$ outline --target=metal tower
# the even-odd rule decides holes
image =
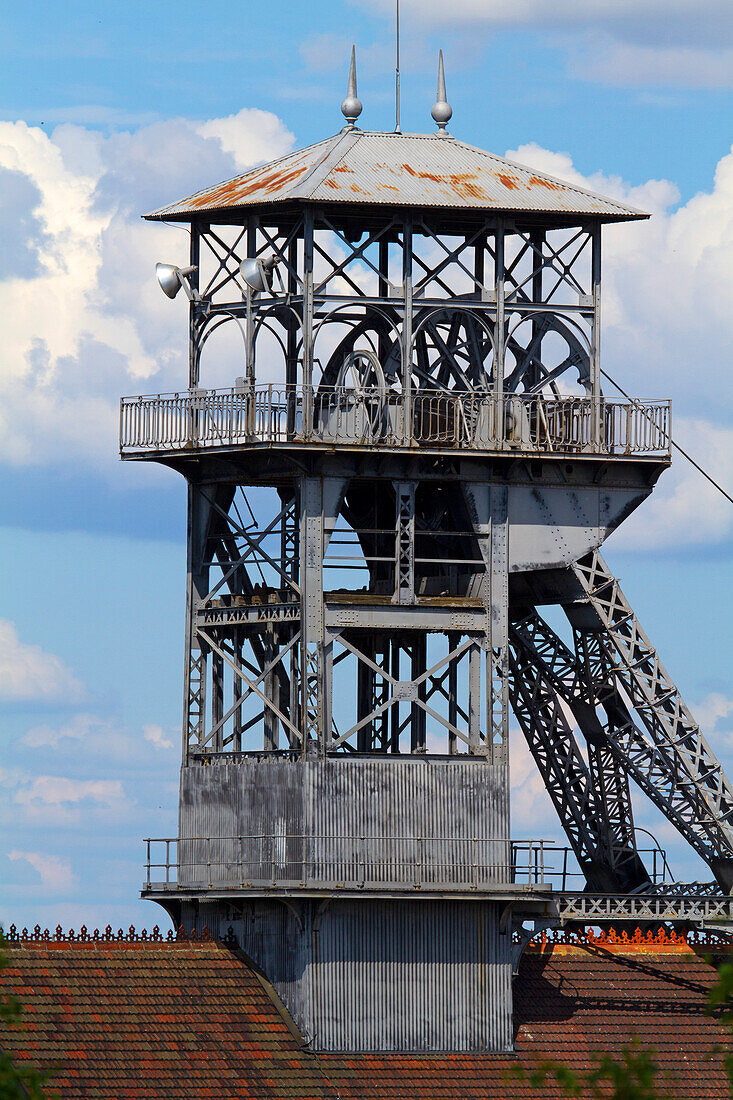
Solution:
[[[148,215],[190,226],[190,266],[159,266],[158,279],[170,298],[182,287],[190,300],[188,388],[177,394],[124,398],[121,410],[121,455],[169,465],[188,482],[188,564],[180,838],[149,843],[145,895],[161,902],[179,923],[234,931],[316,1047],[326,1049],[508,1049],[512,1042],[512,933],[530,920],[697,919],[728,908],[724,898],[656,888],[637,848],[628,784],[632,778],[707,861],[725,894],[733,884],[733,790],[598,551],[606,536],[647,497],[670,459],[669,403],[611,400],[600,391],[601,225],[647,215],[470,146],[446,133],[450,111],[443,93],[433,111],[437,134],[362,133],[353,61],[344,128],[338,135]],[[507,729],[510,705],[526,737],[584,876],[583,890],[554,889],[546,844],[510,839]],[[206,386],[223,325],[241,330],[241,366],[226,390]],[[572,629],[572,646],[553,632],[538,608],[560,605]]]

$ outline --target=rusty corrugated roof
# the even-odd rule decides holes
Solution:
[[[649,216],[633,208],[448,137],[434,135],[379,133],[346,130],[328,139],[195,194],[146,216],[152,219],[186,219],[201,213],[245,208],[296,200],[317,202],[544,213],[596,216],[608,221],[641,218]]]

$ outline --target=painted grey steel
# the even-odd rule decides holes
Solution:
[[[575,605],[569,609],[573,617],[583,616],[585,629],[575,629],[576,651],[570,650],[536,612],[526,615],[513,626],[513,634],[536,665],[543,671],[551,690],[555,689],[569,704],[588,743],[590,765],[603,758],[610,787],[616,790],[616,809],[611,813],[605,798],[602,819],[612,831],[609,837],[609,858],[612,865],[629,855],[634,863],[630,839],[633,834],[633,819],[626,789],[628,778],[633,779],[712,868],[717,866],[728,849],[725,837],[720,835],[719,824],[711,816],[708,801],[693,784],[686,783],[673,755],[660,751],[637,726],[614,678],[614,664],[608,653],[610,639],[604,635],[590,607]],[[567,803],[574,801],[571,792],[566,791]]]
[[[401,896],[489,895],[503,897],[538,893],[538,888],[550,889],[553,864],[564,851],[550,841],[508,841],[504,838],[463,838],[436,836],[319,835],[309,831],[294,835],[282,833],[224,837],[150,838],[145,841],[147,852],[145,892],[151,894],[171,891],[191,897],[201,891],[233,896],[288,896],[321,894],[325,891],[344,895]]]
[[[362,111],[362,104],[358,97],[357,90],[356,59],[356,55],[355,46],[352,46],[351,58],[347,94],[341,105],[341,111],[345,118],[348,125],[352,128]]]
[[[726,890],[733,888],[733,787],[645,633],[615,578],[599,553],[595,552],[573,565],[573,570],[603,631],[604,652],[615,677],[638,714],[641,725],[630,730],[621,711],[621,727],[614,730],[614,739],[626,736],[628,757],[634,757],[634,742],[643,744],[639,763],[647,772],[654,771],[658,788],[657,803],[679,829],[681,817],[687,827],[682,832],[691,840],[694,832],[695,846]],[[664,763],[663,769],[655,765],[660,758]],[[666,772],[661,783],[659,773]]]
[[[697,924],[712,921],[729,922],[733,916],[733,899],[727,897],[711,898],[703,891],[700,896],[678,895],[651,896],[641,895],[623,895],[565,894],[558,897],[558,916],[563,923],[574,921],[590,925],[606,922],[691,922]]]
[[[288,759],[265,753],[253,759],[236,760],[225,754],[211,761],[210,766],[182,768],[181,783],[179,861],[198,882],[207,878],[206,868],[213,860],[219,881],[240,881],[245,855],[258,863],[261,842],[250,841],[243,852],[239,837],[283,838],[276,877],[293,879],[295,867],[307,869],[310,880],[349,882],[365,867],[383,863],[384,889],[396,889],[394,875],[401,865],[411,889],[418,869],[423,884],[443,882],[446,888],[462,883],[469,886],[510,881],[512,862],[508,830],[507,768],[486,766],[481,760],[419,758],[394,759]],[[263,839],[260,862],[274,856]],[[224,838],[212,846],[206,843],[205,838]],[[545,863],[540,854],[537,866],[540,875]]]
[[[179,220],[201,215],[295,201],[347,203],[359,206],[378,204],[389,209],[402,206],[433,208],[596,216],[604,220],[648,218],[649,214],[467,144],[450,135],[379,133],[347,129],[334,136],[148,214],[148,219]]]
[[[376,448],[428,447],[468,451],[562,457],[647,455],[667,457],[672,449],[669,401],[641,402],[573,397],[514,397],[505,405],[526,428],[503,437],[497,433],[497,405],[494,397],[474,393],[466,395],[436,394],[413,396],[411,425],[406,429],[404,395],[343,391],[320,392],[318,419],[308,427],[302,419],[304,390],[267,385],[247,394],[233,389],[123,398],[121,405],[120,450],[124,456],[141,456],[156,452],[206,450],[266,444],[278,446],[312,445]],[[596,440],[592,433],[598,407],[604,428]]]
[[[431,116],[438,126],[438,135],[446,134],[446,127],[451,118],[453,113],[446,97],[446,91],[443,52],[440,49],[439,56],[438,78],[436,100],[431,110]]]
[[[510,923],[503,919],[507,903],[484,900],[414,900],[343,899],[331,896],[319,899],[288,899],[286,903],[265,899],[246,900],[241,906],[219,900],[184,903],[182,917],[186,926],[226,935],[230,929],[246,954],[265,972],[313,1049],[341,1051],[511,1051],[512,1041]]]

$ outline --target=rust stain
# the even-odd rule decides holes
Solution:
[[[333,171],[343,173],[349,173],[353,174],[353,170],[346,165],[339,165],[334,168]]]
[[[519,186],[518,182],[515,178],[498,172],[497,177],[506,188],[510,190],[518,190]]]
[[[528,187],[537,186],[541,186],[554,191],[562,190],[561,189],[560,185],[552,181],[536,176],[531,176],[528,181]]]
[[[336,181],[327,178],[323,181],[324,185],[334,190],[340,190],[339,185]]]
[[[204,193],[191,200],[190,205],[195,208],[224,207],[234,204],[246,197],[260,193],[265,194],[271,194],[299,178],[307,169],[307,164],[287,171],[273,172],[268,174],[256,176],[246,185],[241,177],[223,184]]]
[[[487,199],[486,193],[477,183],[473,182],[479,178],[476,174],[464,173],[452,175],[448,177],[451,186],[453,190],[458,196],[463,198],[468,197],[479,199]]]
[[[445,182],[445,178],[439,175],[426,172],[415,171],[409,164],[402,164],[401,166],[411,177],[419,179],[427,179],[433,182],[438,183]]]

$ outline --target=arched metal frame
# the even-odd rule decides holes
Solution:
[[[411,367],[413,375],[417,374],[419,378],[421,373],[415,366],[413,353],[416,351],[418,339],[434,319],[442,314],[458,317],[464,316],[473,323],[481,327],[485,333],[490,344],[493,362],[496,352],[495,333],[481,312],[470,310],[464,305],[457,306],[449,304],[441,307],[429,307],[420,320],[415,324],[410,345],[411,355]],[[492,384],[493,370],[486,374],[487,386],[482,388],[488,390]],[[472,387],[467,385],[465,390],[469,392]],[[450,386],[443,389],[450,390]]]

